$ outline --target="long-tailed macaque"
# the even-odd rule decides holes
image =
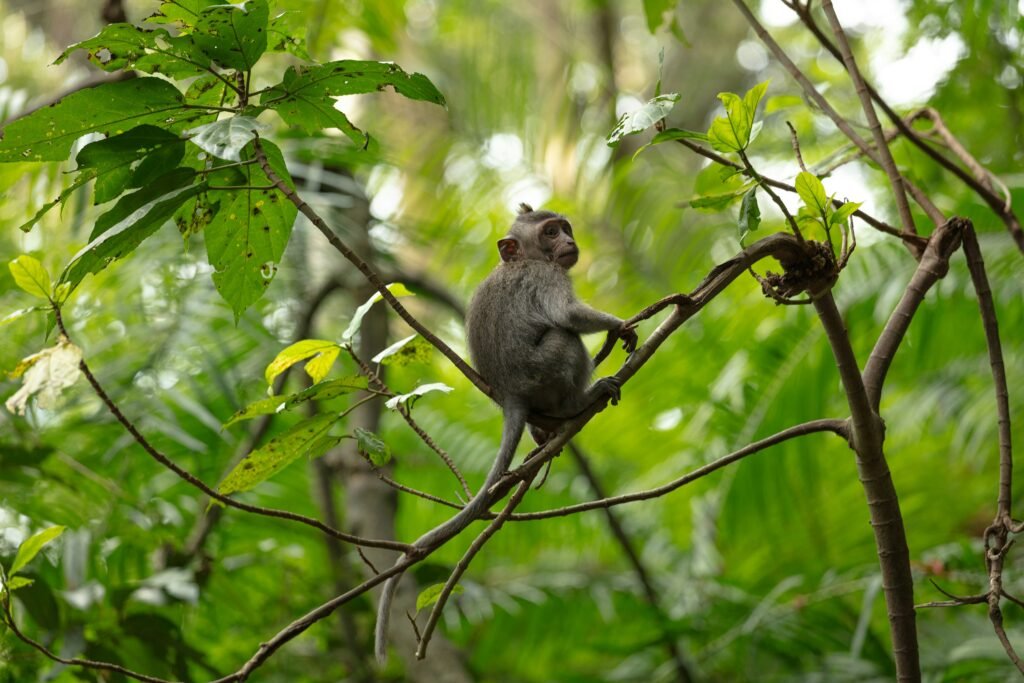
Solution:
[[[532,418],[549,426],[576,416],[597,400],[608,397],[616,404],[621,388],[617,379],[609,376],[590,384],[593,363],[581,339],[582,334],[606,331],[622,339],[624,348],[631,353],[638,339],[635,330],[618,317],[587,306],[578,300],[567,272],[578,260],[579,250],[573,238],[572,227],[564,216],[548,211],[535,211],[524,203],[507,236],[497,241],[501,262],[477,289],[468,308],[466,324],[469,352],[477,370],[493,391],[492,397],[502,409],[504,425],[498,453],[482,487],[458,514],[415,541],[416,548],[430,548],[440,539],[456,534],[487,510],[491,489],[508,469],[524,429]],[[376,633],[377,660],[384,662],[389,612],[401,573],[385,582],[379,606]],[[539,444],[547,441],[551,433],[532,423],[529,430]]]

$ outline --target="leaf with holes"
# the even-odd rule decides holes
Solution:
[[[337,415],[331,413],[304,420],[251,453],[231,470],[216,489],[225,496],[236,492],[247,491],[279,472],[298,458],[308,453],[315,446],[319,448],[321,441],[338,419]]]
[[[220,4],[204,10],[195,24],[194,39],[199,48],[211,58],[223,66],[240,71],[250,71],[266,49],[269,8],[266,0],[244,0],[236,4]]]
[[[260,104],[273,109],[289,124],[311,133],[328,128],[337,128],[360,146],[366,145],[366,137],[335,105],[335,97],[383,91],[390,86],[398,93],[410,99],[430,102],[444,106],[444,97],[427,77],[418,73],[409,74],[394,63],[369,61],[341,60],[320,65],[294,66],[287,70],[282,81],[262,94]]]
[[[206,73],[210,65],[210,58],[202,53],[189,35],[173,36],[165,29],[146,30],[127,23],[115,23],[107,26],[96,36],[68,47],[53,64],[61,64],[74,52],[84,49],[90,62],[107,72],[136,70],[148,73],[160,73],[176,79],[190,78]]]
[[[275,276],[293,227],[297,211],[295,206],[272,182],[259,164],[250,164],[240,169],[245,185],[244,189],[224,190],[220,202],[220,208],[204,229],[208,260],[215,269],[213,280],[218,291],[233,309],[236,320],[251,305],[261,298]],[[279,148],[263,139],[261,145],[274,172],[290,188],[294,187]],[[248,146],[242,156],[248,160],[254,155],[252,148]]]
[[[16,120],[5,127],[0,142],[0,162],[59,161],[67,159],[74,144],[80,137],[90,133],[116,135],[144,124],[156,125],[170,132],[177,132],[209,114],[202,109],[187,109],[183,96],[171,83],[157,77],[146,77],[108,83],[76,92],[51,105]]]

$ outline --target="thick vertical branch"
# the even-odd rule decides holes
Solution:
[[[878,411],[884,381],[888,370],[917,309],[932,286],[947,273],[950,257],[960,245],[962,236],[970,220],[955,217],[938,227],[931,237],[915,272],[907,286],[899,303],[893,311],[870,355],[864,371],[864,383],[872,409]]]
[[[1009,525],[1011,519],[1012,489],[1012,451],[1008,388],[995,308],[979,245],[972,225],[968,225],[964,233],[963,245],[972,279],[977,296],[985,333],[997,404],[1000,459],[1000,470],[998,504],[998,518]]]
[[[851,428],[859,478],[865,491],[880,564],[898,681],[916,683],[921,680],[910,558],[898,498],[883,451],[884,427],[880,417],[872,410],[843,321],[830,291],[814,297],[814,304],[830,342],[851,412]]]

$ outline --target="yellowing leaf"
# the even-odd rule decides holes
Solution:
[[[24,415],[29,398],[37,395],[36,404],[42,408],[52,408],[63,390],[76,382],[81,374],[80,366],[82,351],[63,336],[56,346],[44,350],[22,360],[11,375],[18,376],[23,375],[23,385],[5,403],[7,410],[15,414]]]
[[[339,345],[332,341],[312,339],[307,339],[295,343],[282,350],[267,367],[265,371],[265,378],[268,384],[272,384],[275,378],[285,370],[295,364],[309,358],[314,358],[306,366],[306,372],[315,382],[319,382],[329,371],[336,359],[340,351]]]
[[[48,299],[52,288],[51,280],[49,274],[38,260],[28,255],[20,255],[9,263],[9,268],[16,284],[23,290],[32,295]]]
[[[252,452],[229,473],[217,488],[218,492],[225,495],[241,491],[247,491],[278,472],[299,457],[308,452],[316,445],[318,450],[324,445],[322,439],[330,428],[338,419],[337,414],[329,413],[302,421],[284,433],[272,439],[262,447]]]

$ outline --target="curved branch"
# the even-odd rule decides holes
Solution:
[[[624,504],[661,497],[759,451],[800,436],[821,432],[830,432],[850,440],[847,421],[835,418],[814,420],[791,427],[715,460],[687,474],[657,488],[595,500],[555,509],[512,515],[512,521],[532,521],[566,516],[596,509],[607,509]]]

